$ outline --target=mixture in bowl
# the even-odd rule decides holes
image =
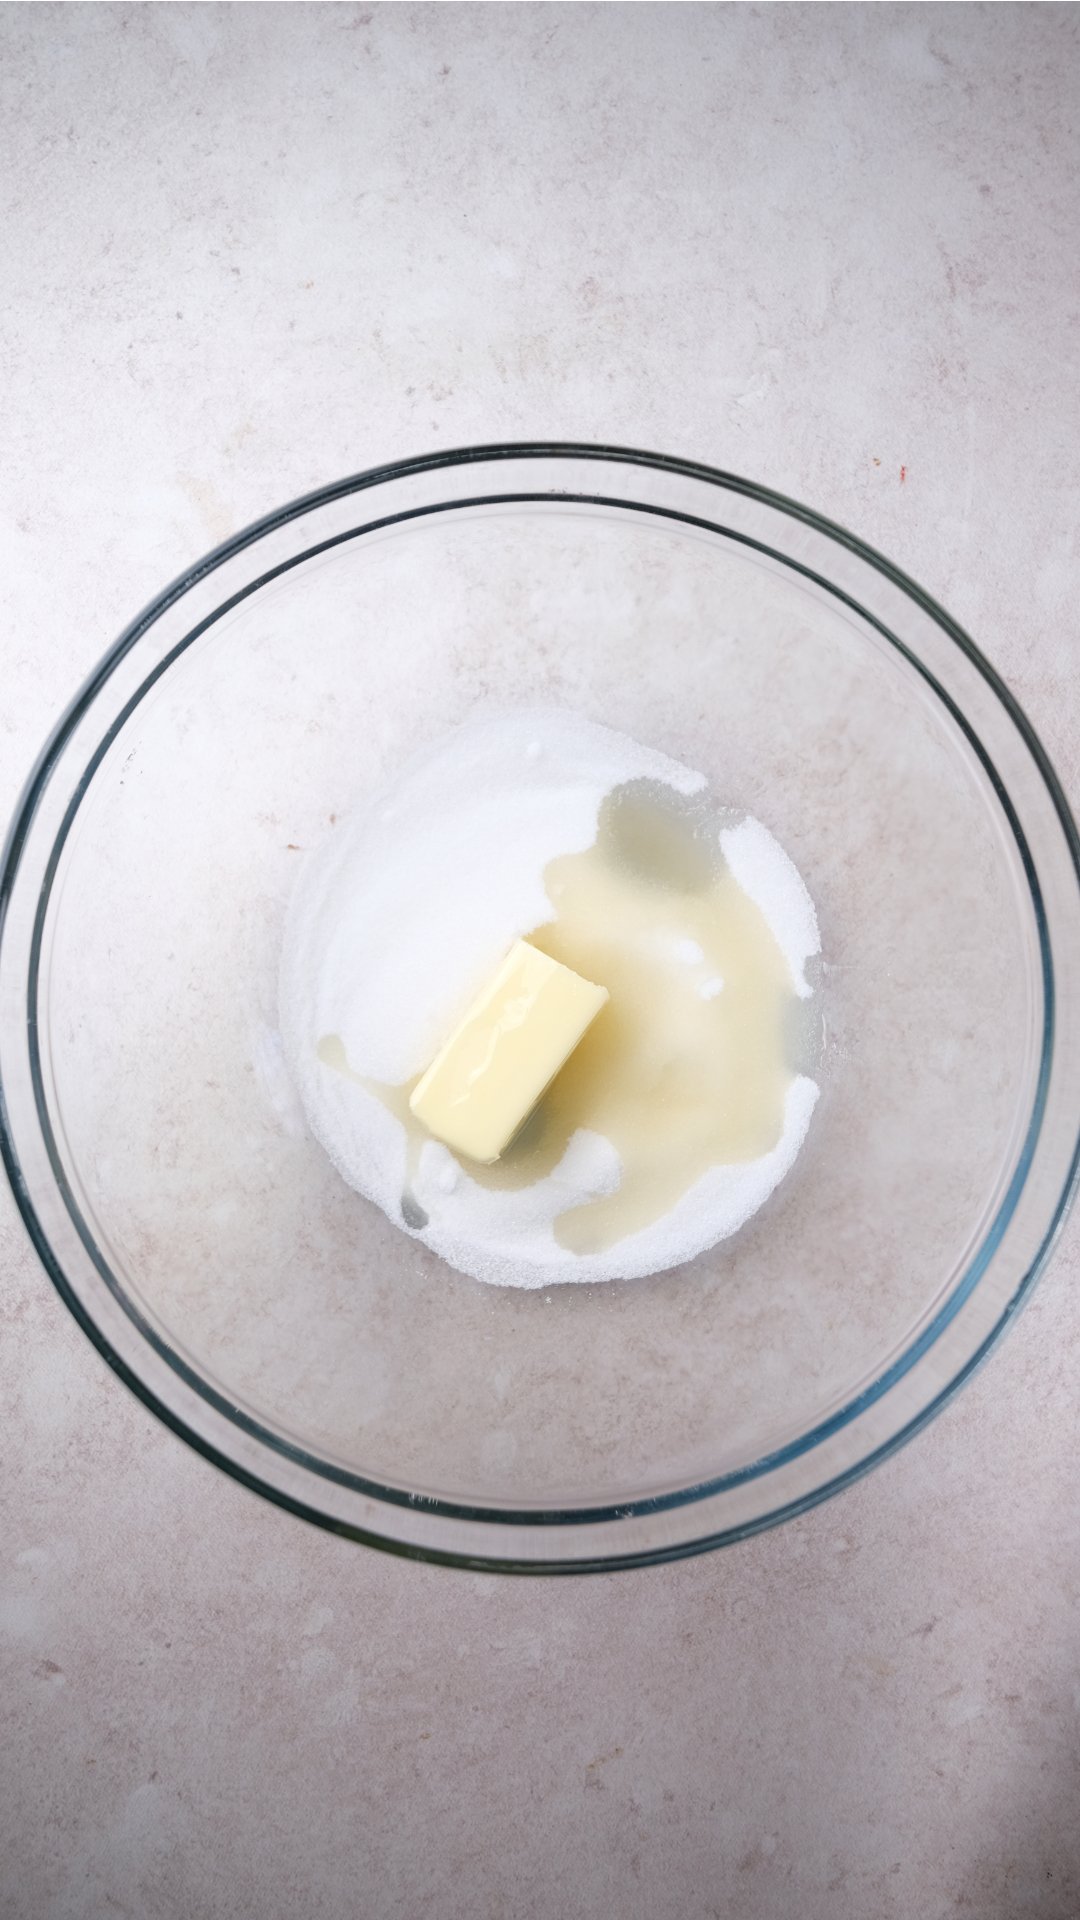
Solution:
[[[703,776],[626,737],[566,711],[528,711],[464,726],[435,744],[307,858],[289,911],[280,982],[285,1055],[311,1128],[344,1179],[455,1268],[491,1284],[524,1287],[642,1277],[682,1263],[739,1230],[788,1172],[804,1140],[819,1090],[812,1074],[821,1027],[811,965],[820,947],[814,904],[789,857],[760,822],[714,805]]]

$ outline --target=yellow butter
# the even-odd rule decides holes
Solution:
[[[409,1102],[412,1111],[435,1137],[454,1150],[484,1164],[495,1163],[609,997],[607,989],[593,984],[524,941],[518,942],[414,1089]]]

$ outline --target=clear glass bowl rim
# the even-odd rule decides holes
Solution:
[[[447,449],[369,469],[308,493],[252,523],[196,562],[160,592],[118,637],[61,715],[32,768],[14,813],[0,860],[0,949],[22,855],[43,795],[71,736],[117,667],[169,608],[222,565],[286,524],[330,503],[412,475],[513,460],[614,462],[679,475],[756,501],[810,527],[865,561],[920,608],[973,664],[1018,732],[1053,803],[1080,890],[1080,837],[1058,777],[1024,710],[966,632],[908,575],[839,524],[770,488],[701,463],[618,446],[568,442],[521,442]],[[158,1418],[203,1456],[263,1497],[312,1523],[405,1557],[475,1569],[527,1573],[608,1571],[678,1559],[744,1538],[828,1499],[892,1454],[929,1423],[986,1360],[1047,1264],[1080,1184],[1080,1122],[1076,1130],[1068,1172],[1034,1259],[986,1338],[942,1390],[885,1443],[809,1493],[741,1525],[654,1549],[589,1559],[522,1560],[488,1557],[402,1541],[334,1518],[263,1479],[197,1432],[146,1383],[114,1347],[72,1286],[50,1241],[23,1174],[7,1104],[0,1058],[0,1153],[17,1206],[36,1251],[65,1305],[115,1373]],[[497,1525],[576,1526],[691,1505],[736,1482],[762,1474],[811,1449],[881,1395],[927,1351],[976,1286],[1008,1224],[1034,1154],[1046,1101],[1053,1047],[1055,975],[1037,873],[1006,787],[985,748],[956,703],[901,638],[835,584],[787,554],[778,554],[785,568],[804,575],[866,619],[926,679],[978,754],[1018,844],[1038,925],[1044,985],[1044,1028],[1038,1085],[1024,1148],[995,1220],[958,1284],[911,1346],[870,1388],[812,1431],[751,1468],[664,1496],[609,1509],[523,1512],[423,1501],[450,1518]],[[36,970],[43,913],[61,845],[98,762],[94,755],[72,796],[46,872],[28,983],[27,1024],[39,1124],[48,1143],[51,1134],[37,1052]],[[167,653],[113,722],[101,750],[181,650],[232,606],[302,559],[356,536],[354,528],[268,570],[214,610]],[[412,1497],[308,1457],[230,1408],[231,1421],[285,1457],[295,1453],[307,1468],[392,1505],[408,1505]],[[643,503],[547,488],[527,498],[609,505],[623,510]],[[432,506],[375,519],[359,531],[368,532],[431,512]],[[162,1355],[181,1377],[191,1370],[163,1346]],[[656,507],[651,511],[693,523],[694,516]],[[119,1293],[128,1317],[139,1325],[138,1311]],[[193,1371],[189,1382],[205,1399],[208,1390]],[[480,495],[466,504],[479,505],[509,497]],[[741,533],[744,545],[774,551]],[[718,532],[714,522],[699,519],[697,525]]]

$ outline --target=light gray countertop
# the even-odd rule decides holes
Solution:
[[[322,482],[402,455],[492,439],[572,439],[652,448],[734,470],[807,502],[888,554],[949,608],[1011,684],[1080,804],[1080,410],[1077,245],[1080,13],[1065,5],[347,5],[2,6],[4,411],[0,804],[6,819],[48,726],[118,631],[161,585],[233,530]],[[227,1920],[568,1920],[944,1920],[1075,1920],[1080,1913],[1080,1225],[1074,1220],[1027,1312],[980,1376],[926,1433],[855,1488],[776,1532],[675,1567],[587,1579],[518,1581],[401,1563],[308,1528],[227,1480],[163,1428],[114,1379],[51,1291],[5,1189],[0,1197],[3,1430],[0,1538],[0,1911],[6,1920]]]

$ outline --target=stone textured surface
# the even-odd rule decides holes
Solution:
[[[741,471],[814,504],[887,552],[951,608],[1010,680],[1079,801],[1077,208],[1080,17],[1070,6],[4,6],[1,10],[5,214],[0,803],[6,815],[50,721],[132,611],[209,544],[283,500],[347,471],[438,445],[541,435],[651,446]],[[220,1919],[439,1919],[844,1920],[1074,1920],[1080,1913],[1080,1304],[1077,1224],[1008,1343],[931,1430],[857,1488],[782,1530],[680,1567],[592,1580],[522,1583],[409,1566],[305,1529],[219,1475],[153,1421],[109,1374],[50,1291],[5,1193],[0,1203],[3,1444],[0,1537],[0,1909],[6,1920]]]

